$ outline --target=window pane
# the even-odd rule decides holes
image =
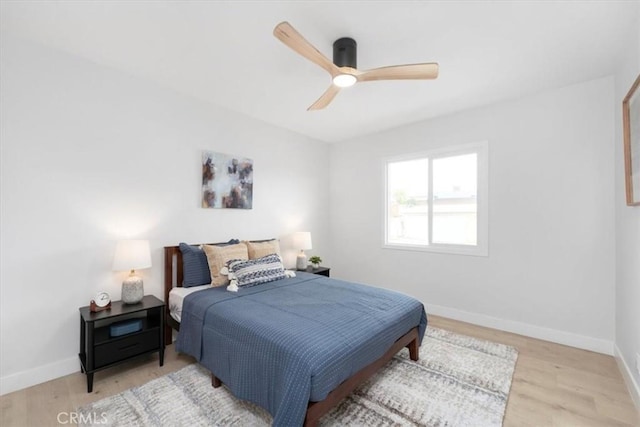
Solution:
[[[472,154],[434,159],[432,163],[433,171],[433,225],[432,230],[434,243],[469,245],[477,245],[477,153]]]
[[[393,244],[428,245],[428,159],[418,159],[408,161],[390,162],[387,166],[388,189],[387,198],[388,219],[387,228],[387,242]]]

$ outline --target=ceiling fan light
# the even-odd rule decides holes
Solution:
[[[349,87],[354,85],[357,81],[357,79],[354,75],[348,74],[337,74],[333,79],[333,83],[337,86],[343,88]]]

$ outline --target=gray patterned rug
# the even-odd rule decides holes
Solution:
[[[508,397],[518,352],[512,347],[468,337],[429,327],[420,349],[420,361],[414,362],[408,358],[408,351],[404,349],[367,383],[362,385],[321,420],[320,426],[472,426],[476,427],[501,426]],[[108,424],[102,425],[124,426],[270,426],[272,418],[266,411],[250,403],[235,399],[225,387],[212,389],[209,372],[196,363],[143,385],[93,403],[77,410],[86,417],[104,414]]]

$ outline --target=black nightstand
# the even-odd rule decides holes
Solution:
[[[309,273],[330,277],[330,268],[324,267],[321,266],[315,269],[311,266],[307,266],[306,270],[302,270],[300,271],[305,271]]]
[[[80,308],[80,352],[81,372],[87,373],[87,391],[91,394],[93,386],[93,376],[96,371],[110,367],[140,355],[156,352],[159,352],[159,364],[163,367],[164,351],[165,346],[163,330],[164,320],[164,302],[153,296],[147,295],[140,303],[129,305],[125,304],[121,301],[113,301],[110,309],[95,313],[91,312],[88,305]],[[142,330],[117,337],[110,337],[110,324],[129,318],[140,318],[142,322]]]

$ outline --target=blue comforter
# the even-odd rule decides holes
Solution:
[[[419,326],[419,340],[424,336],[427,320],[423,305],[415,299],[393,291],[332,279],[323,276],[297,272],[298,276],[248,288],[240,288],[238,293],[227,292],[225,288],[213,288],[188,295],[184,300],[181,325],[176,344],[177,351],[191,355],[218,377],[238,398],[251,401],[268,410],[274,417],[273,426],[299,426],[303,424],[307,407],[309,401],[321,401],[342,382],[370,363],[381,357],[396,340],[415,326]]]

